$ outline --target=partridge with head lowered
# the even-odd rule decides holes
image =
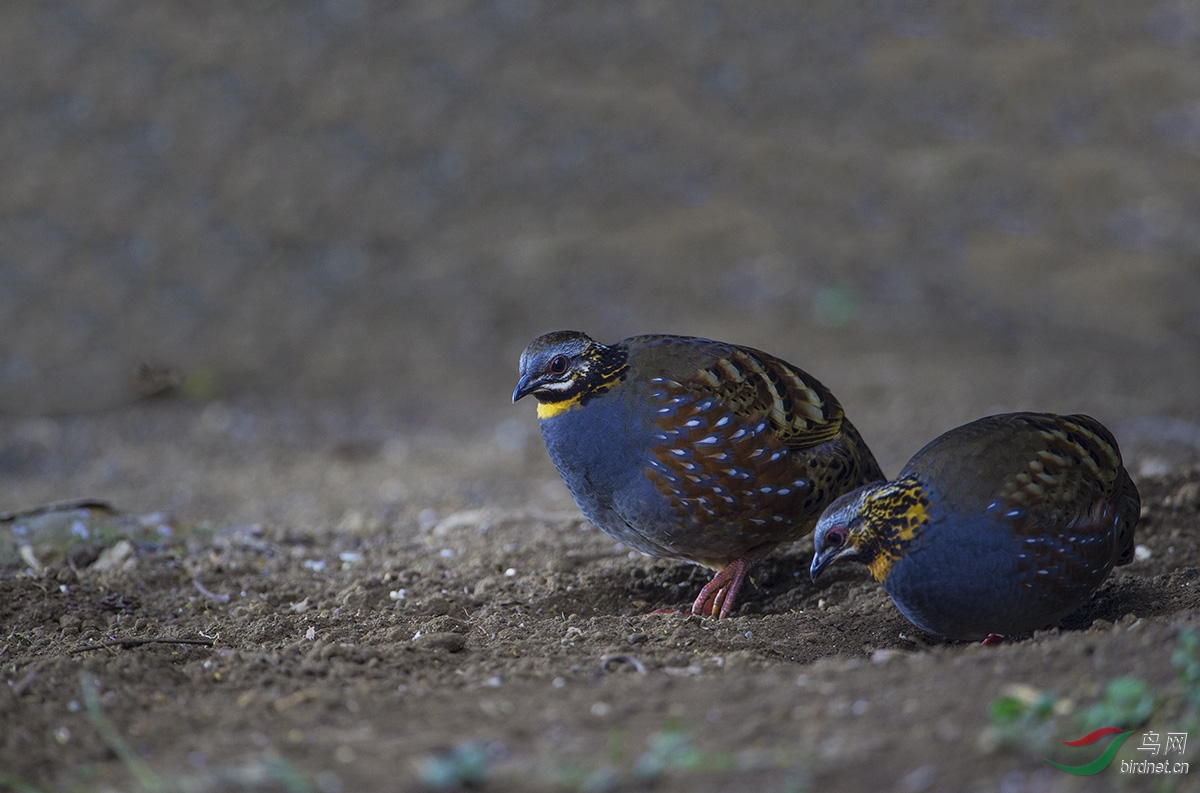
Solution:
[[[810,571],[814,580],[833,562],[845,558],[865,564],[906,618],[925,631],[953,639],[971,639],[1023,633],[1055,625],[1086,602],[1115,566],[1128,564],[1134,556],[1134,530],[1140,514],[1140,496],[1123,464],[1115,439],[1103,425],[1089,416],[1018,413],[987,417],[949,431],[928,444],[907,463],[895,480],[867,485],[837,499],[820,519],[814,537],[816,551]]]
[[[693,614],[723,617],[729,614],[750,565],[780,544],[796,540],[811,532],[824,507],[839,495],[862,484],[884,478],[874,458],[832,394],[813,377],[782,360],[750,348],[687,336],[644,335],[606,346],[577,331],[561,331],[537,337],[522,354],[514,401],[533,394],[547,451],[575,501],[588,520],[622,543],[650,555],[690,561],[719,571],[694,600]]]

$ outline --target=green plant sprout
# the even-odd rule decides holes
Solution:
[[[428,787],[441,790],[451,790],[466,787],[476,787],[482,785],[489,775],[489,761],[486,745],[481,740],[470,740],[456,746],[448,751],[429,756],[418,762],[417,773],[419,781]]]
[[[1133,729],[1147,723],[1156,709],[1158,701],[1151,686],[1144,680],[1131,677],[1118,677],[1109,682],[1103,699],[1080,714],[1079,721],[1081,728],[1087,731],[1106,726],[1115,726],[1125,729]]]

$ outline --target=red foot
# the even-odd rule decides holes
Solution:
[[[998,634],[990,633],[980,643],[984,646],[998,646],[1004,642],[1004,637]]]
[[[732,608],[747,571],[751,565],[774,548],[777,543],[766,543],[749,550],[724,568],[702,588],[692,607],[692,614],[705,617],[725,618]]]

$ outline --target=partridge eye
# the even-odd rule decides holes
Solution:
[[[566,356],[558,355],[553,358],[548,365],[547,369],[550,374],[559,375],[565,373],[568,367],[568,360]]]
[[[837,548],[842,546],[845,540],[845,532],[841,529],[830,529],[825,536],[825,545],[830,548]]]

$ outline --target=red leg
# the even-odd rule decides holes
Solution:
[[[692,614],[707,617],[725,618],[731,610],[746,574],[751,565],[771,551],[778,543],[765,543],[751,549],[717,573],[701,590],[692,607]]]
[[[1004,637],[998,634],[990,633],[980,642],[984,646],[998,646],[1004,642]]]

